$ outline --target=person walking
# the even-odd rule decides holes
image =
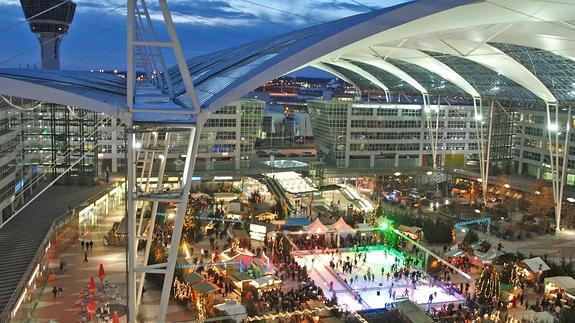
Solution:
[[[81,241],[81,245],[82,251],[84,248],[85,243],[82,239]]]
[[[54,299],[56,299],[58,292],[58,290],[56,286],[54,285],[52,290],[53,296],[54,294]]]
[[[88,255],[87,251],[85,251],[84,256],[84,260],[82,261],[87,262],[88,262]]]

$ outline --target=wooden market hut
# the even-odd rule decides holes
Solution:
[[[193,295],[193,299],[196,300],[199,295],[204,296],[204,304],[206,308],[213,308],[214,300],[214,295],[218,288],[218,287],[210,282],[205,281],[201,281],[190,285]]]

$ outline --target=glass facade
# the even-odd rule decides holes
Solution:
[[[426,165],[431,162],[431,142],[426,118],[423,114],[422,106],[410,104],[378,104],[363,102],[319,101],[308,101],[308,107],[318,154],[324,161],[341,168],[350,167],[402,167]],[[473,107],[465,106],[441,106],[439,114],[432,114],[439,119],[431,123],[433,127],[438,126],[438,150],[443,154],[451,154],[464,155],[466,160],[477,154],[477,144],[475,139],[475,129],[469,126],[474,122],[472,116]]]
[[[59,105],[34,102],[17,98],[11,98],[7,101],[0,101],[0,205],[1,223],[7,221],[13,213],[17,209],[33,196],[46,183],[54,179],[85,154],[87,155],[57,182],[60,184],[71,185],[93,185],[97,174],[97,157],[98,149],[91,150],[97,143],[98,134],[96,130],[98,114],[79,109],[74,109]]]

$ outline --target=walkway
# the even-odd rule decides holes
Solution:
[[[113,296],[118,295],[118,300],[110,300],[110,304],[126,304],[126,276],[125,247],[104,246],[103,238],[114,222],[119,222],[124,215],[124,211],[117,211],[105,217],[101,216],[98,220],[99,224],[96,229],[86,234],[82,239],[94,242],[93,250],[88,251],[88,262],[84,262],[84,252],[79,243],[73,246],[62,254],[61,258],[67,264],[64,273],[59,273],[59,258],[49,265],[56,272],[57,280],[53,283],[48,283],[44,289],[39,302],[33,314],[34,320],[38,322],[77,322],[82,315],[82,310],[73,306],[80,293],[93,276],[98,289],[102,288],[98,278],[99,265],[103,264],[106,275],[105,280],[117,287],[112,289]],[[63,288],[63,294],[61,298],[54,298],[52,291],[53,285]],[[121,322],[126,322],[126,315],[121,318]]]
[[[2,255],[0,267],[0,312],[2,312],[34,256],[38,248],[44,239],[54,220],[63,215],[67,210],[68,206],[76,206],[103,189],[102,186],[83,187],[79,186],[53,186],[40,197],[0,229],[0,255]]]

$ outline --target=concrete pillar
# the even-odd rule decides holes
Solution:
[[[375,166],[375,155],[371,154],[373,155],[370,155],[370,168],[374,168]]]
[[[399,167],[399,155],[397,152],[395,155],[394,167]]]

